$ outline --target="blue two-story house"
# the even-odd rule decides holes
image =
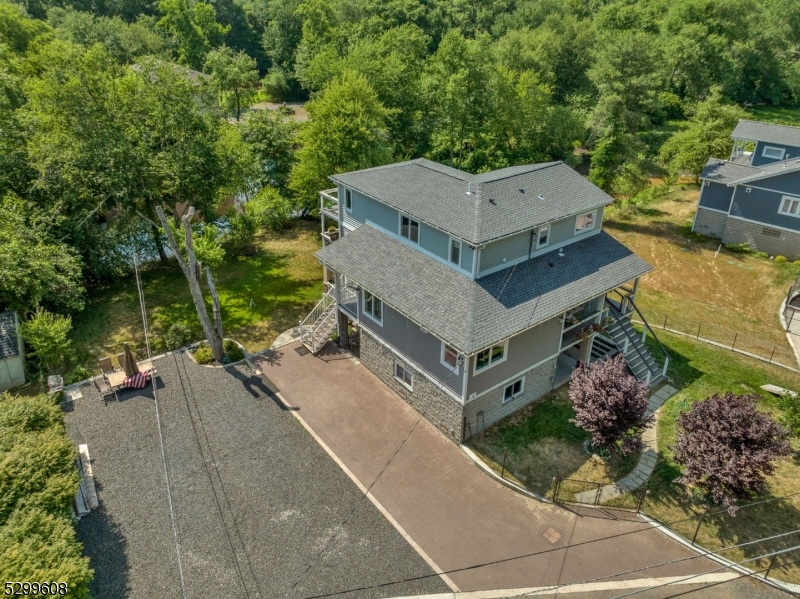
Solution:
[[[342,347],[350,347],[350,332],[358,331],[360,362],[457,443],[569,380],[573,367],[622,351],[636,377],[653,384],[665,374],[667,363],[657,364],[630,323],[639,278],[652,267],[602,230],[603,209],[613,199],[562,162],[517,166],[475,176],[422,158],[390,165],[332,176],[337,188],[321,192],[323,248],[316,254],[324,269],[327,293],[302,325],[302,342],[316,353],[336,330]]]
[[[710,158],[700,176],[701,188],[692,230],[716,238],[727,244],[748,244],[751,249],[794,259],[800,258],[800,128],[746,120],[741,120],[731,135],[735,143],[729,160]]]

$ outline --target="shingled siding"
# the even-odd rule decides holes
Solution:
[[[438,384],[430,379],[412,364],[405,362],[381,342],[368,330],[362,328],[360,344],[360,361],[385,384],[454,442],[461,442],[463,406],[448,394],[441,390]],[[394,369],[395,361],[400,361],[403,366],[413,373],[412,391],[407,388],[394,377]]]
[[[782,214],[778,212],[784,193],[753,187],[747,192],[746,185],[737,185],[729,214],[732,216],[762,223],[768,226],[773,225],[793,230],[800,231],[800,218]],[[793,195],[800,197],[800,186],[798,186]]]
[[[523,393],[519,396],[505,403],[503,401],[505,387],[501,386],[472,401],[468,401],[464,408],[464,414],[468,424],[465,436],[473,435],[535,400],[538,399],[551,390],[557,357],[547,361],[521,374],[519,378],[524,378]]]
[[[470,366],[467,382],[467,399],[475,394],[479,395],[528,369],[538,363],[556,354],[559,350],[562,325],[558,317],[554,317],[508,340],[506,359],[475,374]],[[472,358],[470,365],[475,362]]]
[[[701,188],[699,199],[699,206],[727,212],[729,210],[734,188],[728,186],[723,184],[706,181]]]
[[[723,243],[737,244],[742,243],[748,243],[753,250],[765,252],[773,256],[782,255],[791,260],[800,259],[800,233],[771,228],[767,225],[745,221],[734,218],[728,218],[722,238]],[[779,237],[774,237],[775,233],[779,233]],[[772,234],[765,235],[765,231]]]
[[[785,149],[783,160],[800,156],[800,148],[771,142],[758,142],[753,153],[752,166],[759,166],[776,162],[776,159],[763,156],[763,151],[766,146],[777,148]]]
[[[698,207],[693,230],[707,236],[718,238],[722,238],[727,220],[727,214],[705,209]]]
[[[461,395],[463,383],[463,373],[459,370],[458,375],[441,363],[442,342],[433,335],[424,331],[416,324],[384,303],[383,308],[383,324],[379,325],[361,311],[359,316],[362,328],[368,329],[375,335],[442,381],[456,394]],[[360,305],[360,311],[364,305]]]

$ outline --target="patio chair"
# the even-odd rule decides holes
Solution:
[[[119,370],[124,370],[124,366],[123,366],[125,358],[125,353],[123,352],[118,354],[117,355],[117,359],[119,366]]]
[[[105,375],[101,378],[95,378],[94,383],[95,387],[104,403],[105,405],[107,402],[107,398],[112,394],[118,402],[119,399],[116,392],[110,385],[106,379]]]
[[[115,371],[110,357],[104,357],[99,360],[99,363],[102,374],[107,374],[111,373]]]

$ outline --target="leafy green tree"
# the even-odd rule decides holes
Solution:
[[[158,23],[159,27],[171,33],[177,41],[179,61],[184,64],[194,69],[201,69],[207,53],[213,48],[222,44],[224,37],[231,27],[222,25],[216,21],[216,12],[213,6],[200,1],[195,3],[190,6],[187,0],[159,0],[158,7],[163,16]]]
[[[248,114],[241,125],[241,133],[245,142],[250,148],[256,159],[259,169],[259,185],[267,185],[275,187],[285,194],[287,190],[289,175],[296,160],[295,149],[300,125],[284,111],[256,110]]]
[[[217,94],[220,106],[225,110],[226,114],[233,114],[238,122],[243,109],[247,108],[256,94],[255,85],[258,79],[255,60],[242,52],[236,53],[226,46],[212,50],[207,54],[205,64],[206,71],[210,74],[210,84]]]
[[[282,195],[277,189],[270,187],[264,187],[259,192],[252,200],[245,205],[245,214],[252,219],[260,227],[266,226],[273,230],[278,231],[284,229],[287,225],[291,217],[293,210],[293,206],[290,199]]]
[[[20,7],[8,2],[1,2],[0,7],[0,44],[5,44],[13,53],[23,54],[33,40],[51,31],[50,27],[44,22],[38,19],[28,17]]]
[[[267,56],[272,64],[275,71],[284,77],[290,87],[295,83],[294,76],[295,70],[296,52],[302,36],[303,17],[296,11],[303,0],[267,0],[263,18],[266,23],[261,43]]]
[[[30,203],[9,195],[0,202],[0,303],[0,310],[12,309],[25,313],[33,310],[38,306],[48,306],[60,309],[82,309],[84,289],[81,273],[81,261],[72,248],[52,238],[48,230],[48,219]]]
[[[328,175],[385,164],[391,160],[391,154],[386,123],[392,112],[380,103],[376,94],[363,76],[348,71],[332,82],[315,98],[306,105],[311,118],[300,134],[301,147],[297,155],[297,163],[293,166],[290,177],[290,188],[297,194],[300,208],[307,213],[313,211],[317,206],[318,191],[329,187]]]
[[[54,314],[39,308],[30,318],[22,323],[22,335],[27,347],[32,349],[41,366],[42,374],[47,374],[53,371],[63,364],[65,358],[71,350],[71,341],[69,336],[72,326],[71,317]]]
[[[747,118],[747,113],[739,107],[724,100],[719,87],[714,87],[707,99],[696,105],[686,128],[673,134],[662,146],[659,155],[660,161],[673,175],[688,174],[697,179],[708,159],[712,157],[727,157],[730,152],[731,145],[730,134],[740,119]]]

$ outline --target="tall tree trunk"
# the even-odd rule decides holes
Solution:
[[[163,243],[159,229],[153,224],[152,227],[153,240],[156,246],[158,252],[159,258],[162,263],[166,263],[168,259],[163,246]]]
[[[195,210],[191,206],[181,218],[184,230],[185,244],[188,261],[184,259],[176,242],[163,211],[160,206],[155,208],[159,219],[166,233],[168,242],[189,284],[191,295],[202,327],[214,357],[218,362],[222,362],[224,355],[221,317],[219,301],[210,271],[206,266],[209,285],[212,291],[212,301],[214,308],[215,325],[211,323],[200,286],[198,275],[197,263],[193,248],[191,221]]]

